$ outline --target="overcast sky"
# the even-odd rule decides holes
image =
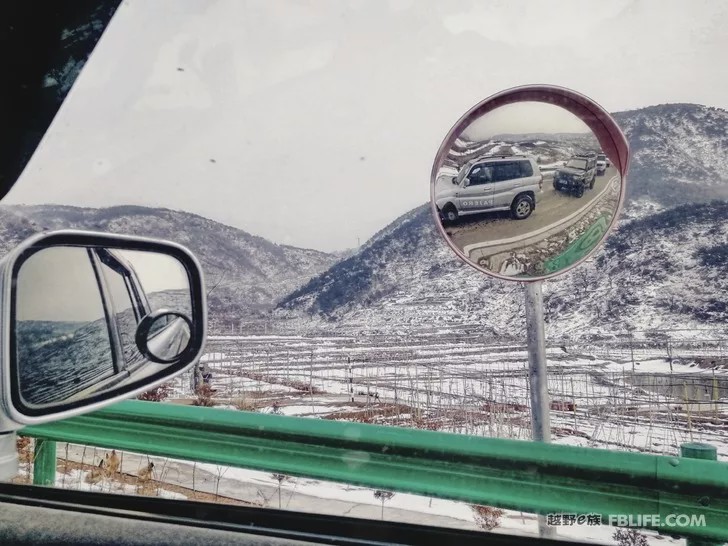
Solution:
[[[652,0],[576,1],[350,1],[128,0],[123,3],[33,159],[6,201],[16,203],[59,203],[83,206],[138,204],[188,210],[237,227],[277,242],[330,251],[355,246],[404,212],[428,200],[431,163],[445,134],[463,113],[486,96],[512,86],[531,83],[552,83],[576,89],[613,111],[669,102],[692,102],[728,108],[728,75],[723,58],[728,48],[728,2]]]
[[[534,102],[522,102],[503,106],[491,111],[475,120],[466,127],[462,134],[467,139],[473,141],[479,141],[488,139],[496,135],[507,134],[550,133],[587,133],[591,130],[581,119],[564,108],[546,103]]]

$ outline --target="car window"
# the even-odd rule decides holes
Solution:
[[[528,161],[521,161],[519,163],[521,170],[520,176],[523,177],[528,177],[533,176],[533,169],[531,163]]]
[[[23,397],[29,404],[40,404],[79,392],[92,381],[114,373],[114,364],[106,315],[102,299],[96,288],[95,272],[88,251],[82,248],[54,247],[37,252],[23,263],[20,270],[16,298],[16,330],[19,362],[22,375],[21,385],[35,385],[34,389],[20,391]],[[48,270],[56,272],[50,283],[46,274]]]
[[[469,186],[485,184],[494,181],[493,171],[493,167],[489,165],[475,165],[471,170],[468,176],[469,182]]]
[[[493,165],[494,170],[493,181],[503,181],[517,179],[522,176],[522,171],[520,166],[520,162],[500,162]]]
[[[569,167],[585,170],[587,167],[587,161],[582,159],[572,159],[567,162],[566,166]]]
[[[135,338],[138,321],[138,303],[130,286],[131,280],[129,274],[121,270],[119,266],[112,268],[109,264],[113,262],[107,260],[100,263],[100,268],[110,295],[117,320],[118,331],[126,365],[137,363],[143,359],[136,346]]]

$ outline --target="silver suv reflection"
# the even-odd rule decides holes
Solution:
[[[438,180],[435,189],[435,202],[443,222],[453,223],[461,216],[485,212],[510,210],[513,218],[524,219],[531,215],[542,195],[543,177],[535,160],[525,156],[499,156],[497,157],[482,157],[472,160],[462,167],[456,177],[445,177]]]

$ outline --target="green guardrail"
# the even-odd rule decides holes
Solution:
[[[552,273],[565,268],[580,260],[590,252],[598,243],[608,228],[612,215],[607,213],[600,216],[590,225],[586,231],[582,234],[561,254],[548,260],[544,264],[544,269],[546,273]]]
[[[136,401],[126,401],[94,413],[49,424],[24,428],[18,433],[41,440],[36,455],[34,483],[54,484],[56,453],[50,442],[65,442],[334,481],[543,514],[559,513],[599,515],[607,523],[610,516],[630,516],[651,515],[645,527],[684,536],[728,540],[728,464],[721,462],[480,437],[413,429]],[[704,527],[678,527],[692,516],[704,518]],[[684,450],[684,457],[700,456],[699,446]],[[652,525],[659,516],[662,525]]]

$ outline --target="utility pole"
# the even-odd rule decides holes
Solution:
[[[550,407],[548,391],[548,380],[546,364],[542,285],[541,281],[525,283],[525,309],[529,371],[529,388],[531,411],[532,439],[536,441],[550,443],[551,439],[550,422]],[[545,515],[538,515],[539,537],[552,538],[556,536],[554,528],[548,525]]]
[[[353,378],[353,371],[351,365],[351,360],[350,356],[347,356],[347,365],[349,384],[350,399],[353,404],[354,401]]]
[[[634,347],[634,333],[632,329],[629,330],[630,342],[630,349],[632,368],[632,372],[634,378],[635,370]]]

